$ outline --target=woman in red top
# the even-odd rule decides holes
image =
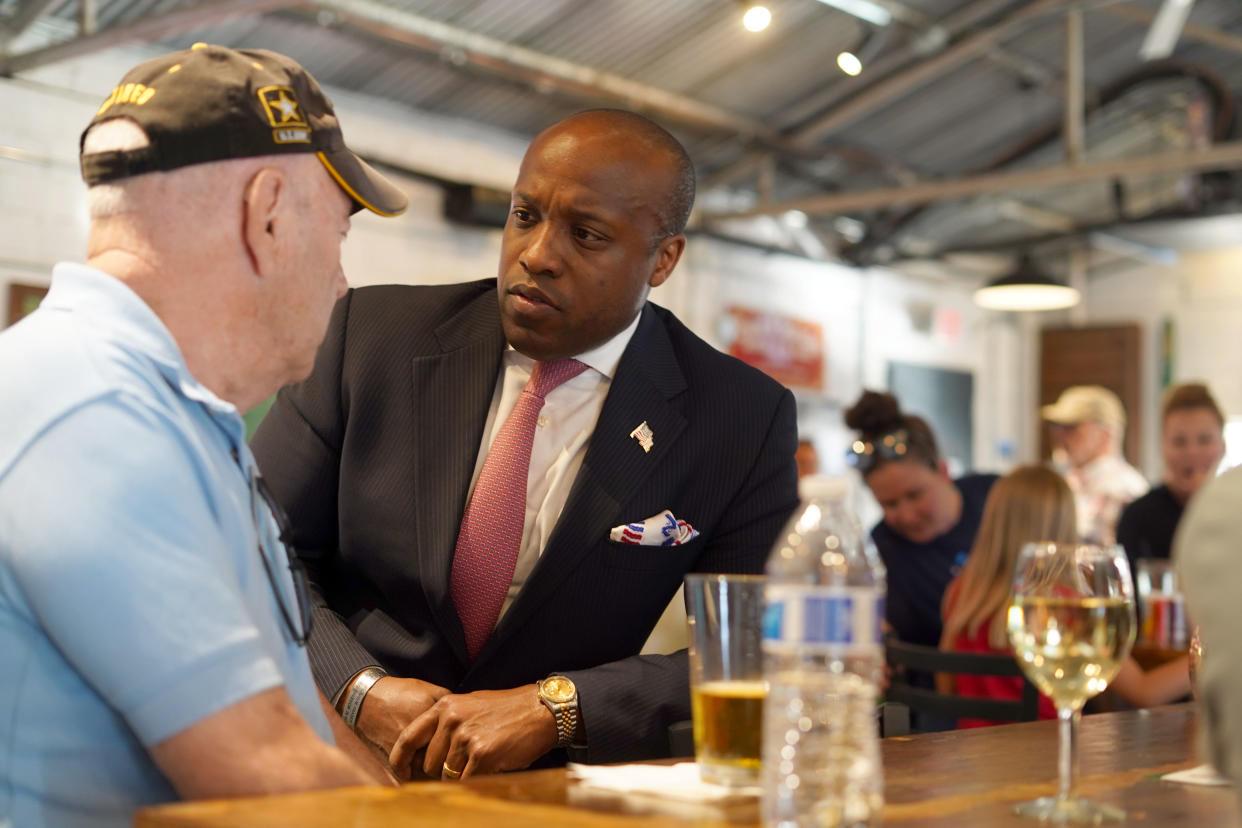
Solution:
[[[939,647],[943,650],[988,653],[1011,652],[1006,630],[1006,610],[1012,602],[1012,577],[1019,551],[1025,543],[1037,540],[1075,542],[1078,538],[1074,496],[1062,477],[1046,467],[1024,465],[999,480],[989,494],[974,545],[963,569],[947,588],[942,606],[943,632]],[[1131,705],[1142,707],[1171,702],[1190,693],[1187,658],[1183,657],[1145,673],[1129,656],[1110,686]],[[1007,700],[1021,699],[1023,681],[1018,677],[943,675],[937,677],[937,687],[943,692],[955,692],[962,695]],[[1039,719],[1057,718],[1051,700],[1040,696]],[[978,727],[996,722],[962,719],[958,727]]]

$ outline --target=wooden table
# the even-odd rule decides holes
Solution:
[[[394,790],[357,788],[254,799],[176,804],[139,812],[137,828],[264,828],[280,826],[350,826],[354,828],[404,828],[408,826],[453,826],[457,828],[508,828],[512,826],[583,826],[587,828],[755,825],[758,805],[749,799],[727,807],[707,806],[674,816],[632,799],[593,795],[567,781],[564,769],[551,769],[472,779],[461,783],[424,782]],[[1047,721],[962,731],[894,738],[883,741],[886,782],[884,824],[922,828],[929,826],[1033,826],[1010,814],[1012,803],[1056,792],[1056,723]],[[1242,811],[1233,788],[1192,787],[1158,780],[1155,775],[1194,766],[1195,706],[1186,704],[1153,709],[1085,716],[1080,733],[1081,792],[1128,810],[1130,824],[1177,828],[1242,825]]]

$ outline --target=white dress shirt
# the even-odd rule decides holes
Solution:
[[[532,444],[523,532],[512,581],[501,609],[501,617],[507,611],[536,564],[558,520],[581,464],[620,359],[638,325],[640,313],[629,326],[600,346],[574,357],[587,365],[588,369],[549,392],[539,416]],[[504,367],[497,381],[470,485],[471,496],[493,441],[516,404],[536,362],[509,346],[503,357]]]

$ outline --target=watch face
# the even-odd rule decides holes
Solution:
[[[544,680],[541,686],[541,691],[544,697],[555,703],[563,703],[572,700],[577,692],[573,683],[568,678],[561,676],[554,676]]]

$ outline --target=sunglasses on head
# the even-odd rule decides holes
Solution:
[[[856,468],[864,475],[868,473],[884,461],[904,459],[908,455],[909,445],[909,435],[907,429],[901,428],[878,436],[870,440],[855,440],[846,452],[847,463]]]

